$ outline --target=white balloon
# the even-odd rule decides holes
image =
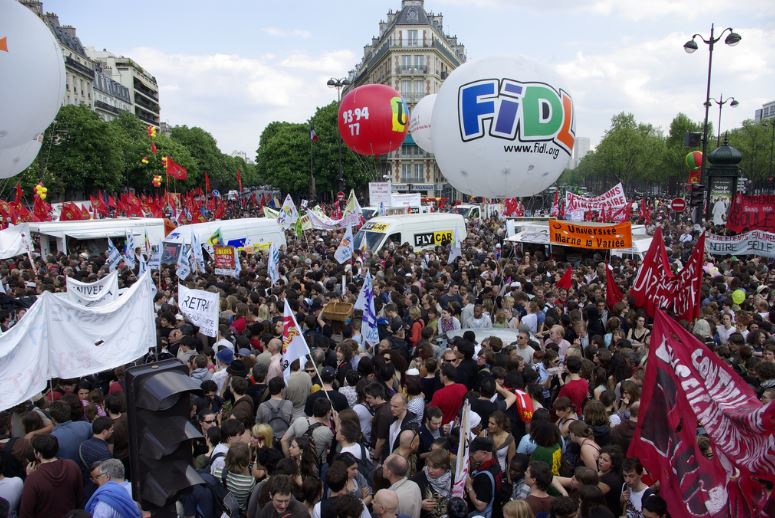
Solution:
[[[432,120],[433,110],[437,94],[431,94],[424,97],[419,101],[411,112],[411,116],[409,130],[415,143],[422,149],[428,153],[433,153],[432,136]]]
[[[575,140],[575,119],[572,99],[550,72],[537,64],[524,59],[505,57],[483,59],[466,63],[453,71],[443,84],[436,98],[432,119],[434,154],[440,169],[451,185],[466,194],[495,198],[534,195],[551,186],[569,163]]]
[[[0,51],[0,148],[13,148],[30,141],[47,128],[55,117],[64,100],[65,88],[65,73],[63,57],[59,46],[48,26],[29,9],[15,0],[0,0],[0,38],[3,42]]]
[[[39,137],[14,148],[0,148],[0,178],[9,178],[18,174],[30,166],[40,151],[42,144],[42,134]]]

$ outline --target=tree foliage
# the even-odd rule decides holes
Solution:
[[[168,189],[178,191],[204,186],[204,172],[210,173],[211,187],[226,190],[237,188],[236,171],[240,169],[244,187],[256,184],[255,167],[243,159],[221,153],[213,136],[202,128],[182,126],[173,127],[169,135],[158,132],[155,141],[157,153],[152,152],[146,125],[131,113],[123,113],[110,122],[103,121],[92,110],[82,106],[62,106],[54,123],[46,130],[41,151],[33,164],[19,176],[22,186],[28,192],[40,180],[48,187],[51,201],[62,199],[80,199],[98,191],[117,192],[130,188],[140,192],[152,193],[157,191],[151,184],[154,175],[166,176],[160,159],[167,154],[188,170],[188,179],[182,182],[169,178]]]

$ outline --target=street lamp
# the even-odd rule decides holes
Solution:
[[[341,89],[351,84],[350,80],[346,78],[335,79],[337,78],[332,78],[327,81],[327,86],[337,89],[337,107],[339,107],[341,103]],[[342,156],[342,141],[341,134],[337,130],[338,140],[338,155],[339,169],[338,184],[340,192],[344,192],[345,187],[343,171]]]
[[[722,107],[728,102],[730,102],[730,107],[735,108],[740,104],[734,97],[729,97],[725,99],[721,93],[719,100],[712,98],[706,103],[708,108],[711,102],[715,102],[719,108],[718,123],[717,146],[718,147],[720,146],[721,120],[721,115]],[[704,156],[703,159],[704,162]]]
[[[707,40],[699,34],[694,34],[691,39],[684,44],[684,50],[690,54],[694,52],[698,49],[697,38],[709,47],[709,56],[707,78],[705,106],[705,113],[703,129],[702,147],[701,178],[705,182],[705,173],[707,158],[708,120],[710,104],[710,92],[712,65],[712,61],[714,45],[721,40],[725,33],[729,32],[724,41],[725,45],[734,46],[740,42],[741,36],[735,32],[731,27],[725,29],[716,37],[714,37],[714,31],[715,27],[712,23],[710,36]]]

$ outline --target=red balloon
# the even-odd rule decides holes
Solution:
[[[404,101],[396,90],[388,86],[380,84],[369,84],[354,89],[343,98],[339,108],[338,125],[342,138],[348,147],[357,153],[364,155],[376,155],[385,154],[396,149],[403,143],[408,131],[409,121],[409,113]]]

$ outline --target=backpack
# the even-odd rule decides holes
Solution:
[[[222,473],[221,480],[218,480],[205,469],[197,470],[198,473],[203,480],[213,496],[213,500],[217,513],[223,513],[232,518],[240,518],[242,515],[237,498],[226,488],[226,476],[228,472],[224,467]]]
[[[336,452],[337,443],[336,440],[332,440],[328,452],[316,452],[317,463],[319,470],[326,463],[330,463]],[[319,422],[310,425],[307,430],[303,435],[308,437],[309,441],[317,447],[313,437],[313,434],[316,429],[325,425]],[[309,424],[309,417],[308,422]]]
[[[268,402],[265,406],[269,407],[271,416],[266,424],[272,427],[274,438],[277,440],[283,436],[290,426],[290,421],[285,419],[282,412],[285,400],[282,400],[279,405],[274,405]],[[276,421],[280,421],[276,424],[272,424]]]
[[[225,453],[223,452],[218,452],[208,458],[206,464],[201,468],[209,473],[211,467],[214,461],[219,458],[224,457],[225,457]]]
[[[492,500],[488,504],[484,511],[480,512],[475,512],[475,514],[484,516],[485,518],[502,517],[502,506],[511,499],[511,493],[508,486],[505,481],[505,472],[499,471],[497,475],[494,475],[487,469],[480,471],[473,472],[474,477],[480,474],[486,474],[489,479],[493,484],[494,491]]]
[[[374,471],[375,467],[373,462],[369,458],[368,453],[363,443],[359,443],[361,454],[361,459],[356,459],[358,463],[358,470],[361,475],[365,478],[368,483],[370,487],[373,487],[373,479]]]

